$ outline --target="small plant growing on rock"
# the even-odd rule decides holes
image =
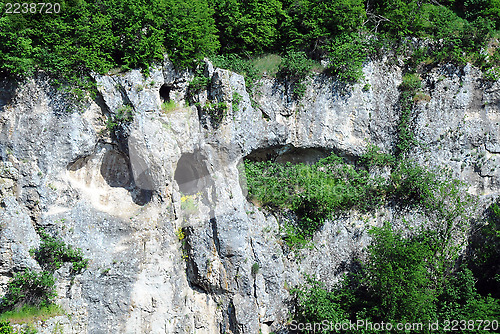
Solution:
[[[125,123],[130,122],[133,120],[133,115],[134,111],[132,106],[130,105],[124,105],[118,109],[113,117],[109,118],[108,118],[107,122],[106,127],[111,131],[115,130],[115,128]]]
[[[178,228],[177,232],[176,230],[176,234],[177,236],[179,241],[181,241],[185,238],[185,234],[182,228]]]
[[[193,79],[189,82],[188,88],[191,94],[192,93],[193,93],[206,89],[210,81],[210,80],[204,73],[204,69],[200,66],[198,66],[195,71]]]
[[[254,276],[256,276],[260,269],[260,267],[258,263],[254,263],[251,268],[251,274]]]
[[[285,81],[286,83],[291,85],[293,93],[294,98],[299,99],[303,97],[305,93],[306,88],[304,81],[311,72],[312,65],[313,65],[312,61],[308,58],[304,52],[290,52],[282,58],[282,62],[279,67],[278,77]]]
[[[88,259],[84,259],[82,251],[79,249],[75,249],[68,245],[62,240],[51,236],[42,230],[40,233],[42,242],[39,248],[30,250],[30,252],[40,264],[44,270],[53,271],[60,269],[64,262],[72,262],[72,271],[75,273],[79,273],[88,267]]]
[[[239,109],[239,105],[241,101],[242,97],[239,93],[235,92],[234,91],[232,98],[232,108],[234,112],[237,112]]]

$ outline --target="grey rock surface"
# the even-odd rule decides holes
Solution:
[[[189,72],[178,72],[167,58],[164,63],[151,68],[148,77],[137,70],[111,75],[95,76],[100,97],[75,102],[68,94],[57,91],[42,73],[21,83],[0,79],[0,218],[0,288],[4,289],[12,274],[27,268],[40,270],[28,251],[39,244],[38,227],[58,233],[67,243],[80,248],[90,260],[88,269],[74,278],[66,266],[56,272],[59,304],[72,316],[60,316],[38,326],[40,333],[52,333],[56,325],[66,333],[265,333],[285,329],[290,309],[290,288],[304,282],[304,273],[314,274],[331,287],[347,269],[352,258],[361,254],[370,241],[368,229],[387,220],[400,221],[402,217],[386,207],[370,216],[352,212],[327,223],[314,237],[314,247],[291,253],[283,243],[280,227],[285,216],[277,217],[247,201],[240,167],[242,158],[250,154],[280,154],[281,161],[311,161],[331,150],[351,159],[364,153],[368,144],[377,145],[387,152],[394,150],[399,119],[398,102],[402,68],[379,61],[366,63],[364,81],[347,88],[331,78],[317,75],[308,79],[305,96],[298,101],[291,98],[282,83],[267,78],[258,83],[253,107],[242,76],[207,64],[204,72],[211,77],[209,86],[193,96],[188,95]],[[488,85],[480,80],[482,73],[470,66],[460,69],[449,65],[433,69],[423,76],[422,98],[416,105],[411,124],[418,143],[410,155],[421,164],[450,168],[453,174],[464,181],[483,204],[498,196],[500,171],[500,88],[498,83]],[[205,105],[226,102],[228,112],[219,124],[213,124]],[[133,109],[133,120],[120,122],[111,132],[105,126],[125,105]],[[185,99],[200,103],[189,106]],[[175,107],[164,107],[168,101]]]

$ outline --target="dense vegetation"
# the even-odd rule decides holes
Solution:
[[[325,321],[336,323],[361,320],[376,323],[384,322],[399,323],[429,323],[441,320],[439,333],[444,331],[444,320],[497,320],[500,315],[500,301],[498,295],[500,280],[498,257],[500,253],[500,210],[497,203],[491,206],[485,223],[477,223],[469,246],[470,256],[463,259],[463,249],[468,242],[467,235],[475,205],[474,199],[467,194],[462,183],[453,179],[445,170],[430,170],[414,163],[405,156],[409,139],[403,147],[400,140],[396,149],[397,157],[381,153],[377,147],[371,147],[353,166],[334,154],[311,165],[245,161],[245,168],[250,200],[275,212],[293,211],[297,218],[285,227],[287,245],[293,247],[303,247],[314,233],[323,226],[325,220],[348,210],[367,212],[389,205],[403,211],[407,209],[421,213],[425,220],[419,224],[407,221],[409,234],[388,224],[370,230],[373,240],[365,260],[356,259],[353,270],[334,290],[329,290],[319,281],[310,276],[307,284],[294,290],[297,303],[295,320],[304,323],[321,323]],[[400,89],[411,90],[419,86],[409,77]],[[475,323],[472,332],[486,332]],[[329,327],[319,327],[326,333],[331,332]],[[385,175],[380,171],[389,169],[390,173]],[[420,332],[431,332],[425,326]],[[365,333],[378,332],[366,328]]]
[[[103,73],[115,68],[148,67],[151,62],[162,59],[165,52],[180,66],[186,66],[203,57],[222,54],[233,62],[238,57],[246,58],[265,53],[286,54],[291,51],[302,53],[315,60],[330,60],[329,70],[344,80],[357,80],[361,77],[360,66],[367,56],[375,54],[388,46],[404,53],[406,37],[428,38],[433,41],[415,52],[416,62],[450,61],[462,64],[466,61],[471,61],[487,70],[498,60],[499,54],[489,50],[490,58],[480,52],[496,29],[500,28],[500,7],[497,0],[457,1],[386,0],[377,2],[356,0],[267,0],[124,0],[62,0],[60,12],[50,14],[31,9],[19,14],[7,14],[5,3],[0,13],[0,69],[12,74],[23,74],[42,69],[54,75],[77,79],[92,71]],[[303,64],[297,68],[299,77],[308,59],[294,58]],[[28,5],[37,2],[28,0]]]
[[[459,321],[456,330],[460,328],[469,333],[488,333],[497,328],[498,323],[492,327],[491,322],[498,321],[500,314],[500,300],[479,294],[475,285],[475,279],[470,269],[464,264],[454,271],[458,250],[453,250],[450,257],[444,256],[454,247],[437,231],[427,228],[421,230],[409,237],[404,237],[388,224],[386,226],[372,229],[373,242],[369,249],[369,259],[361,263],[357,271],[346,276],[342,283],[330,292],[323,284],[310,277],[308,284],[295,290],[298,303],[296,317],[298,321],[320,323],[325,320],[335,323],[355,323],[359,320],[372,323],[411,324],[423,324],[421,328],[412,330],[421,333],[447,333],[446,326],[448,321],[448,332],[452,327],[449,321],[454,320]],[[345,330],[344,332],[361,332],[365,333],[388,332],[363,327],[359,330]],[[429,324],[438,322],[440,327],[429,329]],[[324,333],[331,332],[325,329]]]
[[[80,249],[75,249],[68,245],[61,239],[50,235],[43,230],[40,231],[41,243],[38,248],[30,250],[31,254],[40,265],[43,271],[37,272],[27,269],[23,272],[16,273],[12,279],[8,284],[6,293],[1,300],[0,307],[2,311],[20,311],[23,313],[31,312],[32,307],[39,308],[49,308],[54,301],[56,296],[54,272],[62,267],[64,263],[72,263],[71,273],[76,274],[80,273],[88,266],[88,260],[84,258]]]
[[[249,195],[255,201],[274,210],[290,209],[299,217],[294,236],[306,239],[322,226],[323,222],[333,215],[353,209],[363,212],[368,212],[388,203],[396,203],[403,208],[415,208],[432,217],[436,224],[447,226],[443,231],[449,234],[457,227],[454,221],[458,219],[467,221],[466,212],[472,205],[472,198],[464,192],[460,182],[450,179],[448,174],[443,171],[434,171],[428,170],[406,159],[396,159],[391,155],[380,153],[377,147],[371,147],[359,162],[360,168],[356,168],[336,155],[332,155],[313,164],[280,164],[269,161],[259,162],[246,161],[245,166]],[[375,176],[367,167],[381,167],[386,166],[392,169],[389,177]]]

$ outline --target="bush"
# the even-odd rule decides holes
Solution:
[[[245,161],[245,168],[248,185],[249,196],[272,209],[289,209],[295,212],[299,218],[296,232],[302,238],[308,238],[323,225],[324,220],[336,212],[353,208],[365,211],[382,204],[385,191],[385,186],[381,179],[370,177],[366,170],[357,170],[353,167],[344,163],[341,158],[333,155],[312,165],[299,164],[293,165],[268,162],[257,162]]]
[[[52,272],[60,268],[64,262],[72,262],[72,269],[73,273],[81,273],[88,265],[88,259],[84,259],[82,251],[79,249],[75,249],[68,245],[63,240],[51,236],[42,230],[40,233],[41,239],[41,244],[39,248],[30,250],[30,252],[42,267],[46,271]]]
[[[0,321],[0,334],[14,334],[14,332],[13,328],[8,321]]]
[[[249,93],[252,91],[256,81],[258,80],[260,76],[254,64],[251,60],[242,58],[242,57],[236,54],[226,54],[224,55],[218,55],[211,57],[214,66],[217,67],[230,70],[244,76],[246,84],[246,87]]]
[[[329,52],[328,57],[329,64],[328,69],[341,80],[350,83],[357,82],[363,78],[363,74],[362,70],[363,66],[363,62],[367,59],[368,55],[373,51],[368,41],[356,33],[343,33],[333,39],[328,47]]]
[[[224,118],[227,114],[228,105],[224,102],[213,102],[207,101],[203,106],[198,103],[196,105],[204,116],[207,118],[213,128],[216,129],[220,126]]]
[[[277,75],[288,84],[290,84],[293,88],[293,93],[294,97],[299,99],[304,96],[305,90],[305,86],[303,82],[310,73],[313,64],[312,60],[308,59],[308,58],[304,52],[298,52],[290,51],[284,56],[283,56]]]
[[[106,126],[108,130],[112,131],[116,129],[118,127],[123,125],[123,124],[131,122],[133,120],[134,110],[132,106],[130,105],[125,105],[119,108],[118,108],[116,112],[112,118],[108,118]]]
[[[480,293],[484,295],[492,294],[493,297],[500,298],[500,265],[498,260],[500,257],[500,199],[488,207],[486,221],[478,224],[477,228],[472,236],[469,247],[470,259],[468,264],[477,279],[477,287]]]
[[[381,153],[380,148],[374,145],[369,145],[366,152],[362,155],[361,160],[362,163],[369,167],[375,166],[382,167],[387,166],[391,166],[395,165],[396,159],[391,154]]]
[[[27,269],[22,273],[17,273],[9,283],[7,287],[7,293],[2,299],[1,305],[3,310],[18,309],[26,305],[42,307],[47,306],[53,302],[56,295],[54,284],[55,284],[54,278],[51,273],[44,271],[37,273]]]
[[[408,237],[404,237],[399,233],[394,231],[388,223],[384,227],[371,229],[373,240],[368,249],[368,259],[359,265],[357,271],[345,277],[343,281],[330,291],[320,282],[309,277],[306,284],[293,290],[297,303],[295,317],[302,322],[321,322],[326,320],[335,323],[339,322],[363,320],[371,322],[390,322],[394,324],[400,322],[424,323],[421,333],[428,333],[432,332],[425,324],[439,320],[442,328],[443,321],[453,319],[459,321],[472,319],[497,320],[500,313],[500,300],[489,297],[482,297],[477,293],[471,271],[462,267],[454,271],[455,260],[458,256],[458,249],[451,243],[445,241],[445,251],[442,250],[444,232],[428,229],[423,229]],[[472,329],[472,333],[482,333],[486,331]],[[455,253],[450,259],[442,254]],[[376,333],[377,331],[367,330],[363,333]]]
[[[253,276],[257,275],[258,271],[259,273],[260,267],[258,263],[254,263],[251,268],[251,273]]]
[[[417,92],[415,91],[421,88],[421,80],[419,76],[416,74],[408,73],[403,76],[402,81],[402,82],[399,87],[400,91],[406,91]]]
[[[206,90],[208,86],[209,82],[210,79],[204,74],[204,70],[202,66],[198,66],[195,70],[194,76],[192,80],[190,81],[188,87],[191,95],[192,94],[198,92],[201,90]]]

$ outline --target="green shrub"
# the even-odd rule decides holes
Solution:
[[[257,275],[258,271],[259,273],[260,267],[258,263],[254,263],[251,268],[251,273],[253,276]]]
[[[385,153],[381,153],[380,148],[374,145],[369,145],[366,152],[361,156],[361,162],[369,167],[374,166],[382,167],[387,166],[391,166],[395,165],[396,160],[394,156]]]
[[[198,66],[195,70],[194,76],[192,80],[190,81],[188,86],[190,93],[191,94],[207,89],[210,79],[204,74],[204,70],[202,66]]]
[[[14,330],[13,328],[8,321],[0,321],[0,334],[14,334]]]
[[[233,112],[235,112],[239,111],[239,105],[242,99],[242,97],[239,93],[235,92],[233,92],[232,101],[232,106]]]
[[[248,184],[249,196],[263,205],[273,209],[290,209],[298,215],[297,229],[292,229],[302,238],[309,237],[322,226],[324,220],[336,212],[354,208],[365,211],[382,204],[386,187],[380,178],[371,178],[366,170],[358,170],[342,161],[339,157],[333,155],[312,165],[299,164],[293,165],[268,162],[245,162],[245,170]]]
[[[17,273],[9,283],[7,287],[7,293],[2,299],[1,305],[3,310],[8,310],[16,308],[19,309],[25,305],[36,306],[47,306],[53,302],[56,295],[54,284],[55,284],[54,278],[51,273],[44,271],[37,273],[27,269],[22,273]]]
[[[328,47],[329,52],[328,57],[329,62],[328,69],[341,80],[350,83],[359,82],[363,77],[363,63],[371,52],[373,52],[372,47],[367,40],[356,33],[343,33],[333,39]]]
[[[58,269],[66,262],[72,262],[72,269],[73,273],[81,273],[88,265],[88,259],[83,258],[83,252],[79,249],[75,249],[68,245],[61,239],[53,237],[43,231],[40,232],[41,240],[41,244],[39,248],[30,250],[30,252],[38,262],[44,270],[52,272]]]
[[[306,55],[304,52],[300,52],[290,51],[286,55],[282,57],[282,61],[280,65],[278,71],[277,76],[283,80],[288,84],[292,86],[293,94],[295,98],[299,99],[303,97],[306,88],[303,82],[311,72],[311,70],[313,63]]]
[[[161,108],[163,112],[167,113],[175,110],[177,107],[176,103],[173,101],[167,101],[162,103]]]
[[[308,58],[304,52],[300,52],[290,51],[283,56],[281,62],[279,66],[278,75],[288,80],[295,81],[302,81],[310,74],[312,66],[312,61]]]
[[[211,57],[214,66],[217,67],[230,70],[244,76],[246,85],[246,88],[249,93],[252,92],[254,86],[256,82],[260,77],[259,73],[254,64],[250,59],[245,59],[240,56],[236,54],[226,54],[222,55],[218,55]]]
[[[133,120],[134,112],[134,108],[130,105],[125,105],[119,108],[118,108],[116,112],[112,118],[108,118],[106,126],[108,130],[112,131],[116,129],[117,127],[130,122]]]
[[[462,267],[455,271],[455,261],[458,257],[459,250],[447,236],[443,238],[446,234],[439,230],[423,229],[410,236],[404,237],[387,223],[383,227],[371,229],[373,240],[368,249],[368,257],[366,261],[357,263],[358,268],[330,291],[320,282],[309,277],[306,284],[293,290],[297,303],[295,318],[302,322],[321,322],[325,320],[335,323],[349,320],[354,323],[358,320],[377,322],[381,321],[395,323],[401,322],[424,323],[421,333],[432,333],[426,323],[440,321],[441,334],[443,321],[453,319],[459,320],[479,319],[493,321],[500,315],[500,300],[479,295],[474,285],[474,278],[470,270]],[[364,333],[378,333],[374,330],[365,330]],[[480,329],[472,333],[486,333]],[[444,256],[453,252],[453,257]],[[347,333],[357,333],[348,329]]]
[[[421,78],[416,74],[408,73],[403,76],[402,81],[399,87],[400,92],[399,101],[401,107],[398,128],[398,139],[396,147],[396,155],[399,156],[409,151],[416,142],[412,131],[410,127],[411,117],[415,101],[414,97],[416,96],[417,90],[421,88]]]
[[[333,292],[328,291],[324,284],[312,277],[306,276],[306,284],[298,288],[292,289],[292,293],[297,301],[297,308],[294,316],[298,321],[306,323],[320,323],[325,320],[331,323],[341,323],[348,320],[348,315],[342,306],[342,298],[341,293],[345,290],[341,290]]]
[[[213,128],[218,128],[227,114],[227,110],[228,108],[226,103],[224,102],[213,103],[208,101],[202,106],[198,103],[196,104],[201,110],[203,114],[207,115],[211,124]]]
[[[416,74],[408,73],[404,75],[403,74],[402,82],[398,88],[402,91],[406,91],[417,92],[415,91],[421,88],[421,80],[419,76]]]
[[[355,167],[346,163],[339,157],[333,155],[310,165],[300,163],[294,165],[269,162],[259,162],[245,161],[245,169],[249,198],[272,210],[291,210],[296,213],[298,219],[295,226],[286,230],[295,234],[293,238],[306,239],[322,227],[324,220],[337,213],[352,209],[367,212],[392,201],[403,207],[412,207],[432,216],[436,224],[446,225],[457,219],[466,219],[468,210],[472,205],[472,197],[462,190],[463,184],[439,170],[429,170],[405,159],[396,162],[394,158],[380,153],[377,148],[373,148],[362,159],[364,166],[385,165],[392,167],[389,177],[371,176],[366,169]],[[456,233],[457,231],[450,229],[446,233]]]

